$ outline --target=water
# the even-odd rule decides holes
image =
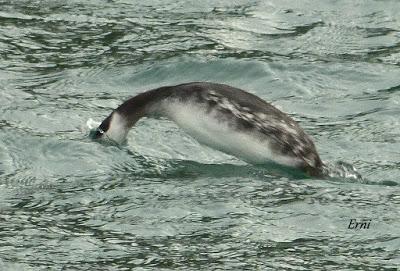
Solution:
[[[400,265],[400,119],[400,2],[396,1],[151,1],[0,1],[0,270],[240,270],[396,270]],[[209,81],[225,83],[246,89],[273,103],[296,119],[314,139],[322,158],[344,176],[326,180],[297,178],[269,168],[259,168],[199,145],[170,122],[163,120],[143,120],[129,135],[128,145],[120,148],[92,142],[88,137],[87,120],[100,121],[125,99],[139,92],[155,87],[191,81]],[[350,219],[370,221],[369,229],[348,229]],[[351,178],[352,167],[356,168],[362,178]]]

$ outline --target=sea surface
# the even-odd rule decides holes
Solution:
[[[400,1],[394,0],[329,0],[207,1],[53,0],[0,0],[0,271],[63,270],[397,270],[400,266]],[[322,179],[302,178],[268,167],[258,167],[200,145],[167,119],[144,119],[129,133],[127,145],[116,146],[94,142],[88,137],[92,123],[101,121],[125,99],[148,89],[191,81],[207,81],[223,83],[242,88],[259,96],[291,115],[312,136],[323,160],[332,166],[333,177]],[[350,229],[355,221],[365,223],[365,228]]]

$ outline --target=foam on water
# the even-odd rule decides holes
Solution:
[[[0,26],[0,270],[153,270],[157,269],[194,270],[397,270],[400,264],[398,254],[400,230],[400,196],[399,55],[400,1],[291,1],[274,0],[264,1],[82,1],[20,1],[1,1]],[[274,104],[295,118],[313,139],[323,160],[327,160],[327,174],[334,178],[313,179],[285,174],[273,166],[261,167],[247,164],[200,145],[171,122],[162,119],[139,122],[128,137],[128,144],[122,147],[92,142],[86,135],[99,125],[87,119],[102,120],[123,101],[140,92],[160,86],[173,85],[192,81],[219,82],[245,89]],[[371,228],[363,230],[348,230],[349,219],[371,219]]]

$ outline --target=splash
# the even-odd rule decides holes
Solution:
[[[353,180],[357,182],[365,182],[364,178],[362,176],[353,165],[350,164],[342,161],[336,161],[338,162],[328,163],[324,163],[323,174],[323,175],[329,177],[327,178]]]
[[[85,126],[81,128],[83,133],[88,134],[89,139],[94,139],[94,136],[96,132],[97,127],[102,123],[94,120],[91,118],[90,117],[87,121]]]
[[[101,122],[96,121],[91,118],[89,118],[86,123],[86,127],[90,130],[96,129],[101,123]]]

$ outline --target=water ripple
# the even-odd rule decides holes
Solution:
[[[0,1],[0,270],[98,270],[169,269],[188,270],[211,269],[323,270],[327,269],[394,270],[398,267],[399,206],[400,130],[399,119],[399,1],[276,1],[148,1],[144,2],[114,1]],[[87,138],[88,130],[85,124],[89,117],[99,122],[125,99],[144,90],[189,81],[215,81],[243,88],[271,102],[295,118],[313,138],[332,178],[320,179],[305,178],[275,167],[255,167],[201,146],[168,121],[163,120],[139,122],[129,135],[127,145],[122,147],[99,144]],[[348,230],[349,219],[372,220],[370,229]]]

